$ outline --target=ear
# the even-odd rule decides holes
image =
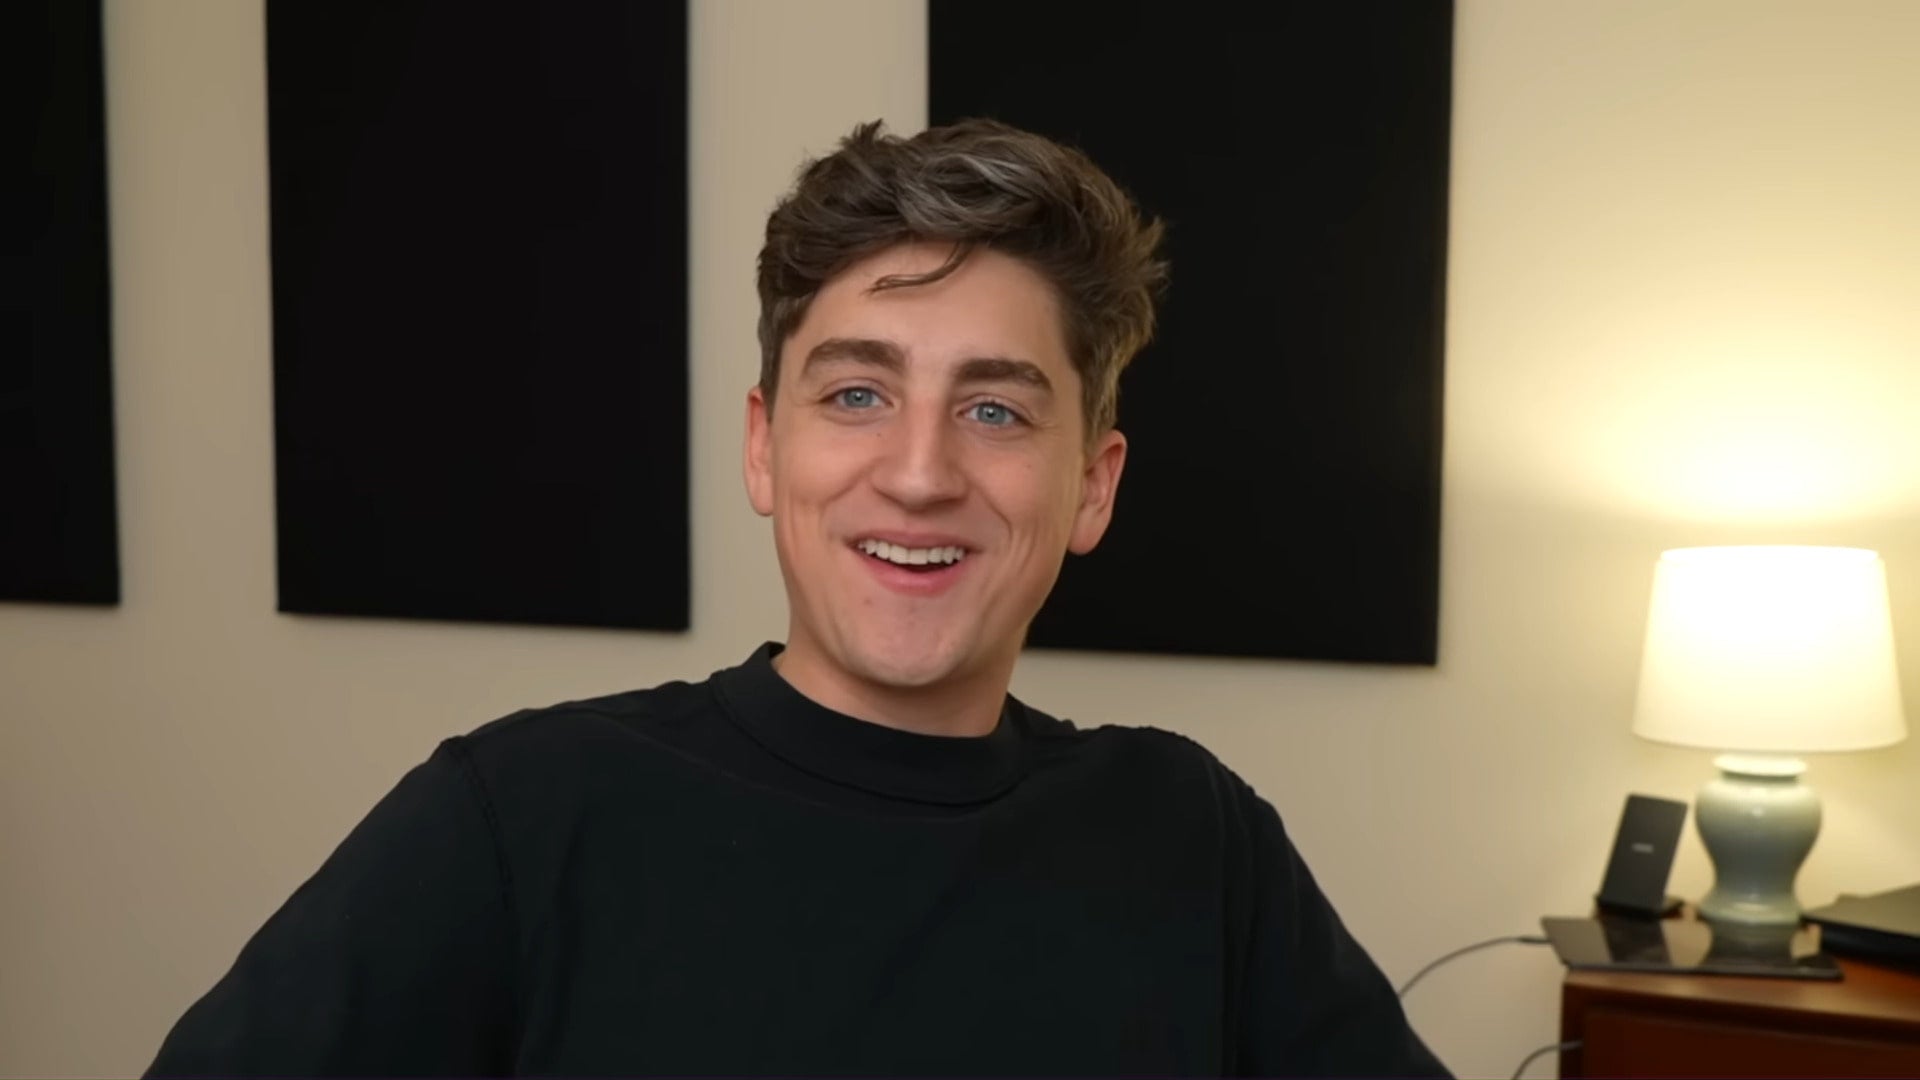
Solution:
[[[1099,437],[1088,454],[1083,479],[1082,495],[1069,539],[1068,549],[1075,554],[1086,554],[1095,548],[1103,536],[1111,520],[1118,487],[1126,459],[1127,441],[1118,430],[1109,430]]]
[[[762,516],[771,516],[774,504],[773,495],[772,441],[770,407],[760,386],[756,384],[747,394],[747,406],[743,472],[750,503],[755,511]]]

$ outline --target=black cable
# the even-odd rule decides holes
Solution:
[[[1458,957],[1477,950],[1505,943],[1540,944],[1547,944],[1549,939],[1539,935],[1508,935],[1482,941],[1453,951],[1428,964],[1412,977],[1399,989],[1398,994],[1402,998],[1431,971]]]
[[[1582,1040],[1570,1040],[1540,1047],[1529,1054],[1515,1071],[1512,1076],[1511,1080],[1520,1080],[1528,1066],[1536,1059],[1542,1055],[1551,1052],[1577,1049],[1583,1045]]]

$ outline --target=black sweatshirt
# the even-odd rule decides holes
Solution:
[[[516,714],[444,743],[398,784],[247,944],[231,971],[175,1025],[150,1074],[1155,1074],[1445,1075],[1408,1026],[1392,988],[1328,906],[1267,803],[1196,743],[1156,729],[1076,728],[1009,699],[995,732],[975,739],[917,735],[861,721],[811,703],[773,670],[771,645],[715,677]]]

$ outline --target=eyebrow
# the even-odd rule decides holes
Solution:
[[[802,375],[819,366],[834,363],[848,363],[879,368],[894,373],[904,372],[906,364],[904,353],[895,343],[880,339],[853,338],[830,338],[814,346],[803,361]],[[960,364],[955,379],[957,384],[1017,383],[1051,395],[1053,391],[1052,382],[1039,366],[1029,361],[997,356],[969,358]]]
[[[803,363],[801,374],[806,374],[817,366],[835,362],[851,363],[881,368],[896,373],[904,371],[905,358],[901,350],[891,342],[878,339],[850,338],[829,338],[814,346],[808,353]]]
[[[1042,369],[1032,362],[1004,357],[982,357],[965,360],[960,366],[956,379],[957,383],[966,384],[1015,382],[1050,395],[1053,388],[1050,380]]]

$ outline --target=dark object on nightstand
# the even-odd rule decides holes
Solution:
[[[1628,796],[1600,892],[1595,897],[1596,904],[1605,914],[1656,919],[1677,913],[1682,903],[1679,898],[1666,895],[1665,889],[1689,807],[1683,802],[1634,794]]]
[[[1833,982],[1731,976],[1568,970],[1563,983],[1561,1040],[1582,1040],[1579,1048],[1562,1052],[1560,1076],[1773,1077],[1920,1077],[1920,974],[1844,957],[1836,959],[1845,979]]]
[[[1830,905],[1804,912],[1804,920],[1821,927],[1823,947],[1839,954],[1920,967],[1920,884],[1869,896],[1843,896]]]
[[[1693,919],[1650,920],[1610,918],[1582,919],[1546,917],[1540,921],[1560,960],[1572,970],[1617,970],[1659,974],[1744,975],[1787,978],[1839,980],[1842,973],[1833,958],[1820,950],[1818,931],[1791,926],[1746,928],[1733,926],[1715,926]]]

